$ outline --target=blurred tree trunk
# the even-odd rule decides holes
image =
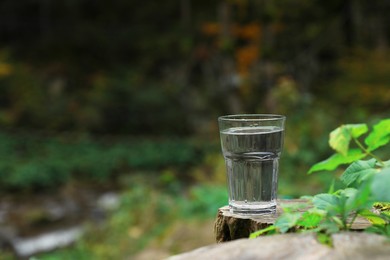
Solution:
[[[186,30],[188,30],[190,28],[191,18],[191,1],[189,0],[180,0],[181,12],[181,19],[182,27]]]
[[[387,48],[388,42],[386,30],[387,30],[386,15],[387,17],[388,3],[385,1],[373,1],[351,0],[346,0],[344,3],[343,18],[343,28],[347,47],[364,47],[361,45],[371,45],[380,50],[386,50]]]
[[[373,27],[375,31],[375,41],[376,39],[375,47],[380,51],[386,51],[388,47],[388,41],[386,31],[387,28],[386,17],[388,14],[386,11],[388,10],[386,1],[377,1],[373,3],[375,4],[374,15],[372,16],[373,22]]]
[[[222,88],[225,90],[224,98],[227,103],[228,107],[228,113],[239,114],[237,113],[242,113],[242,103],[240,99],[238,90],[239,84],[236,84],[237,72],[233,65],[234,63],[233,59],[230,55],[222,54],[221,64],[222,71],[221,78],[221,84],[223,84]],[[218,17],[220,28],[220,49],[222,49],[222,52],[229,48],[233,41],[231,33],[231,8],[230,4],[226,1],[221,1],[218,6]]]
[[[360,0],[347,0],[344,2],[343,19],[343,26],[346,43],[347,47],[354,47],[357,45],[361,44],[362,26],[362,17]]]
[[[42,0],[40,3],[40,11],[39,9],[40,15],[40,28],[41,40],[43,41],[47,40],[50,36],[51,27],[50,26],[50,0]]]
[[[221,37],[223,41],[229,41],[231,40],[230,29],[229,31],[230,25],[230,8],[229,4],[225,1],[221,1],[218,7],[219,23],[221,27],[220,33],[221,31]]]

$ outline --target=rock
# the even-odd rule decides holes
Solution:
[[[159,259],[163,259],[169,256],[169,252],[165,250],[159,249],[148,249],[144,250],[138,254],[132,257],[133,260],[142,260]]]
[[[69,245],[75,241],[82,235],[83,229],[81,226],[76,226],[71,228],[49,232],[33,237],[26,238],[22,238],[16,237],[12,239],[11,243],[16,254],[20,257],[26,257],[38,253],[50,251],[60,247],[64,247]]]
[[[360,260],[358,259],[383,260],[390,259],[390,243],[385,237],[374,234],[355,232],[348,232],[333,235],[334,248],[318,243],[314,234],[285,234],[281,235],[265,236],[254,239],[241,239],[214,245],[204,247],[185,253],[169,257],[168,260],[177,260],[206,259],[221,260],[238,259],[242,260],[267,259],[309,259],[307,260],[325,259],[334,260],[349,259]]]
[[[2,248],[12,248],[12,246],[10,242],[11,241],[16,237],[16,232],[15,228],[9,225],[8,226],[4,226],[0,225],[0,253]]]
[[[166,249],[170,252],[183,252],[188,251],[193,249],[211,244],[215,241],[211,231],[213,227],[213,221],[195,220],[187,220],[185,221],[178,221],[173,224],[166,232],[164,236],[159,239],[159,244],[155,245]]]
[[[97,206],[103,210],[108,211],[112,211],[118,209],[120,205],[120,196],[117,194],[113,192],[107,192],[100,196],[97,201]]]

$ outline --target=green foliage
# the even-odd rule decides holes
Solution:
[[[370,219],[370,221],[374,224],[365,230],[368,232],[374,233],[386,236],[389,238],[390,238],[390,215],[389,211],[384,211],[386,212],[381,212],[379,217],[376,218],[375,221],[372,221],[372,215],[371,215],[366,218]]]
[[[299,220],[296,224],[306,230],[307,229],[312,229],[319,225],[323,218],[324,211],[312,209],[307,211],[302,214]]]
[[[317,240],[322,244],[327,245],[331,247],[333,246],[333,242],[331,236],[329,234],[321,233],[317,233]]]
[[[335,156],[339,158],[347,158],[351,153],[351,149],[360,155],[349,162],[353,162],[343,173],[340,177],[346,188],[333,191],[333,186],[328,193],[318,194],[312,197],[308,198],[308,202],[302,206],[309,209],[305,212],[299,211],[299,208],[294,209],[284,208],[284,213],[278,218],[273,226],[259,231],[252,234],[252,238],[270,231],[284,233],[295,228],[306,231],[317,232],[319,241],[325,244],[331,245],[330,234],[343,230],[349,230],[358,215],[366,218],[371,221],[373,225],[366,230],[368,231],[390,236],[390,221],[389,215],[385,211],[380,214],[375,214],[370,211],[375,202],[390,203],[390,198],[388,188],[390,184],[390,167],[388,161],[383,161],[371,152],[383,146],[390,142],[390,134],[389,119],[385,119],[376,124],[368,134],[369,129],[366,124],[343,125],[331,132],[329,142],[330,146],[335,150],[336,155],[328,159],[315,165],[310,169],[309,173],[322,170],[333,169],[341,164],[346,163],[346,160],[334,160]],[[363,146],[359,138],[368,133],[364,140],[367,147]],[[350,148],[352,139],[358,148]],[[361,155],[364,157],[368,156],[372,159],[364,160],[360,160]]]
[[[0,155],[2,159],[0,163],[0,186],[3,190],[16,189],[55,188],[73,178],[103,182],[119,173],[125,173],[129,171],[154,171],[170,167],[178,170],[187,168],[201,160],[204,152],[200,146],[193,143],[189,140],[181,139],[161,139],[157,140],[143,139],[125,140],[118,142],[80,138],[54,138],[38,137],[31,135],[24,135],[18,136],[4,133],[0,133]]]
[[[272,225],[268,227],[251,233],[249,237],[250,238],[255,238],[261,235],[266,234],[273,234],[275,233],[277,228],[276,225]]]
[[[326,170],[328,171],[336,169],[339,165],[346,164],[350,163],[363,158],[365,157],[365,154],[360,151],[362,150],[356,149],[352,149],[348,151],[346,155],[343,155],[339,153],[333,154],[332,156],[325,160],[314,165],[310,168],[309,173],[310,173],[317,171]]]
[[[372,174],[376,173],[378,170],[374,168],[376,164],[376,160],[374,159],[370,159],[372,160],[365,161],[359,160],[352,163],[344,172],[341,176],[340,178],[343,183],[348,186],[349,186],[356,181],[359,182],[363,181],[367,178]]]
[[[364,96],[375,102],[376,111],[387,111],[389,100],[388,95],[380,95],[385,91],[388,81],[389,59],[381,52],[384,61],[371,61],[368,66],[360,66],[368,59],[357,57],[358,65],[339,74],[338,61],[350,60],[350,42],[353,38],[359,48],[371,53],[375,43],[359,42],[363,39],[381,42],[383,32],[365,33],[378,18],[384,21],[390,19],[376,10],[382,10],[383,3],[360,3],[363,7],[355,9],[353,1],[344,5],[339,1],[301,1],[298,5],[295,0],[271,1],[194,1],[189,7],[187,1],[181,1],[182,7],[172,0],[166,0],[163,5],[158,3],[143,3],[135,0],[121,1],[107,5],[102,0],[94,4],[82,1],[56,1],[52,3],[33,3],[29,0],[3,0],[2,15],[13,22],[0,24],[0,30],[4,33],[0,53],[0,125],[9,127],[38,128],[60,131],[67,130],[99,133],[172,134],[190,134],[199,121],[192,119],[198,117],[210,119],[217,114],[232,112],[227,97],[232,86],[240,90],[233,94],[243,111],[268,110],[268,95],[263,91],[277,89],[272,83],[288,78],[296,88],[304,91],[287,92],[286,100],[295,105],[287,106],[284,110],[293,114],[297,114],[296,98],[316,99],[334,86],[332,101],[340,96],[340,91],[352,96],[358,90],[368,88],[370,94]],[[357,11],[356,16],[367,18],[367,23],[357,23],[345,24],[344,8]],[[349,84],[342,87],[328,82],[341,74]],[[215,38],[201,33],[203,25],[212,24]],[[226,19],[221,19],[214,10],[223,6],[229,10]],[[227,38],[223,28],[231,28],[223,21],[229,21],[235,28]],[[228,78],[242,78],[235,87],[230,85]],[[242,61],[249,66],[247,75],[240,70]],[[262,66],[263,58],[274,68],[271,73],[266,66]],[[272,28],[270,37],[260,36],[268,28]],[[345,103],[332,104],[336,109],[345,108]],[[285,103],[278,102],[274,109],[283,109]],[[348,104],[361,99],[347,97]],[[248,39],[248,35],[260,40],[259,42]],[[236,69],[226,72],[226,65]],[[350,32],[355,32],[360,37],[353,37]],[[259,30],[251,32],[253,25]],[[246,50],[253,45],[253,51]],[[301,16],[308,12],[311,16]],[[24,21],[28,21],[29,26],[25,26]],[[229,48],[224,47],[228,41]],[[348,110],[345,115],[351,116]]]
[[[281,233],[285,233],[291,228],[295,226],[299,220],[302,214],[298,213],[287,212],[281,216],[276,220],[275,225],[277,228]]]
[[[390,182],[390,167],[387,167],[376,175],[374,177],[371,186],[373,193],[373,194],[377,201],[382,202],[390,202],[389,184]]]
[[[368,150],[371,151],[376,149],[386,144],[390,141],[390,119],[385,119],[380,122],[373,127],[373,130],[365,140],[365,144],[368,146]]]
[[[189,198],[191,201],[189,204],[188,199],[179,200],[180,205],[184,210],[182,212],[183,216],[188,218],[192,216],[197,216],[205,218],[210,218],[215,216],[215,212],[221,207],[225,204],[228,199],[226,189],[227,188],[223,186],[207,185],[199,185],[191,188],[189,192]]]
[[[335,150],[345,156],[348,155],[349,145],[352,137],[353,138],[357,138],[368,131],[367,125],[363,124],[355,124],[353,125],[344,125],[336,129],[330,133],[330,137],[329,142],[330,146]]]
[[[368,146],[364,147],[358,139],[360,136],[368,131],[367,125],[363,124],[343,125],[331,132],[329,142],[330,146],[337,152],[326,160],[313,165],[309,171],[309,173],[324,170],[332,170],[343,164],[350,163],[363,158],[369,155],[372,156],[371,151],[375,150],[380,147],[386,144],[390,141],[390,119],[384,119],[375,125],[363,142]],[[357,148],[349,149],[349,147],[352,139],[357,146]],[[376,158],[378,162],[383,163],[380,159]]]

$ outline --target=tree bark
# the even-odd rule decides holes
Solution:
[[[276,214],[258,215],[240,215],[231,213],[228,206],[221,207],[218,212],[214,227],[214,233],[216,238],[216,242],[219,243],[238,239],[243,238],[248,238],[250,234],[258,230],[265,228],[274,224],[276,219],[281,215],[283,211],[280,205],[292,205],[302,203],[306,201],[298,198],[293,200],[283,200],[279,201],[277,207]],[[362,230],[366,228],[371,225],[369,221],[363,218],[358,217],[354,222],[350,230],[358,231]],[[305,209],[301,209],[300,211],[305,211]]]

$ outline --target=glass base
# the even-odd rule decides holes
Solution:
[[[230,212],[235,214],[244,215],[263,215],[276,214],[276,202],[258,203],[244,203],[230,202],[229,204]]]

